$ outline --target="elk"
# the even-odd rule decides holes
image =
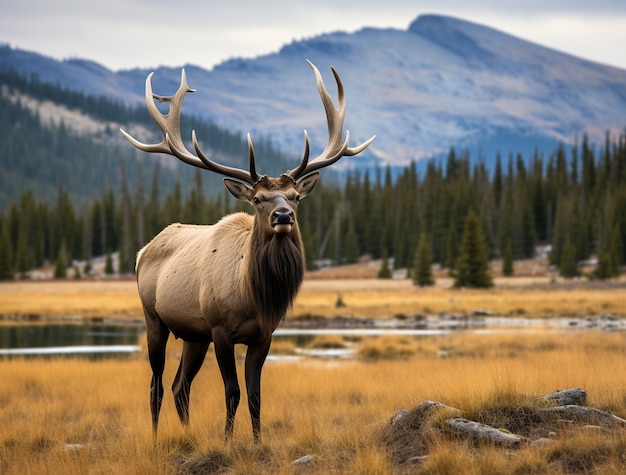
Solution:
[[[331,68],[337,84],[338,104],[336,109],[325,87],[319,70],[307,60],[314,73],[327,118],[328,142],[321,154],[309,161],[309,138],[305,129],[305,150],[299,166],[275,178],[257,174],[252,141],[248,133],[249,171],[215,163],[204,154],[193,130],[192,141],[196,154],[189,152],[181,138],[180,117],[183,98],[187,92],[195,92],[188,86],[184,69],[182,70],[180,87],[173,96],[158,96],[152,92],[152,73],[146,78],[145,97],[148,111],[162,132],[163,140],[156,144],[143,144],[122,130],[125,137],[137,148],[145,152],[169,154],[190,165],[224,175],[224,185],[233,196],[250,204],[257,210],[254,216],[243,212],[227,215],[212,225],[170,224],[138,252],[136,264],[137,287],[146,322],[149,359],[151,367],[150,404],[153,430],[156,434],[164,392],[162,378],[164,370],[166,346],[170,333],[183,340],[182,356],[172,387],[176,409],[183,427],[189,424],[189,401],[191,384],[201,367],[212,341],[225,389],[226,411],[225,435],[227,440],[232,436],[235,416],[240,397],[234,352],[234,344],[248,345],[245,360],[245,380],[254,441],[260,438],[261,374],[274,332],[291,305],[302,283],[305,267],[303,243],[296,218],[297,203],[313,190],[319,178],[319,169],[332,165],[344,156],[354,156],[368,147],[374,137],[356,147],[349,147],[349,131],[344,141],[342,132],[345,113],[345,100],[342,82],[336,70]],[[169,103],[170,111],[162,115],[154,100]]]

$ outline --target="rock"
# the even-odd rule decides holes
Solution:
[[[544,396],[545,400],[556,403],[558,406],[573,405],[579,405],[581,406],[585,405],[586,401],[587,392],[579,388],[564,390],[558,390],[551,394]]]
[[[399,410],[394,413],[390,419],[390,423],[391,425],[395,425],[401,420],[409,414],[409,412],[408,411],[403,409],[404,410]]]
[[[78,443],[66,443],[63,448],[67,451],[77,451],[82,450],[86,448],[86,445]]]
[[[469,436],[475,439],[489,441],[501,446],[512,447],[519,447],[523,439],[519,436],[493,427],[463,418],[453,418],[444,420],[447,425],[460,435]]]
[[[567,405],[563,406],[545,408],[541,411],[548,413],[555,413],[563,417],[568,417],[575,420],[590,422],[598,422],[607,426],[612,427],[617,425],[622,427],[626,427],[626,420],[604,411],[592,407],[573,405]]]
[[[312,456],[310,455],[306,455],[297,459],[292,462],[292,465],[305,465],[309,464],[312,460]]]
[[[533,446],[544,446],[549,445],[555,442],[553,439],[547,438],[542,437],[531,442],[530,445]]]

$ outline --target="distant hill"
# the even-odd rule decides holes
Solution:
[[[79,207],[87,200],[102,196],[110,188],[119,193],[125,180],[133,196],[143,186],[144,194],[148,193],[159,166],[158,183],[161,196],[169,193],[177,180],[181,180],[183,196],[193,183],[194,168],[180,164],[174,157],[149,155],[134,149],[120,134],[119,127],[137,131],[141,130],[148,141],[159,141],[158,130],[143,107],[129,106],[102,96],[94,96],[67,90],[56,85],[43,83],[35,79],[27,79],[14,72],[0,71],[0,143],[5,144],[0,149],[0,212],[9,205],[17,202],[24,191],[32,191],[37,198],[53,203],[61,187],[68,191],[74,203]],[[197,118],[190,117],[183,119],[183,128],[188,135],[193,128],[207,145],[204,150],[221,163],[247,168],[248,148],[240,134],[229,132]],[[276,174],[288,168],[284,157],[265,140],[260,139],[255,148],[259,153],[259,167]],[[220,177],[212,173],[203,173],[206,194],[210,196],[224,191]]]
[[[571,143],[587,132],[592,142],[601,143],[606,131],[622,131],[626,125],[626,70],[586,61],[506,34],[488,27],[445,16],[425,15],[417,18],[406,30],[365,28],[354,33],[334,32],[287,44],[279,52],[252,59],[231,59],[208,71],[191,65],[186,66],[189,84],[199,91],[185,101],[185,112],[210,121],[230,131],[267,137],[294,161],[298,160],[303,148],[302,130],[309,130],[315,152],[325,144],[326,124],[312,74],[304,60],[309,58],[321,69],[331,94],[335,87],[328,66],[335,65],[345,82],[348,108],[346,123],[355,143],[377,134],[376,141],[363,156],[352,159],[360,164],[397,166],[447,153],[450,147],[469,150],[473,158],[481,158],[490,166],[498,150],[505,156],[510,152],[529,155],[536,149],[548,155],[560,142]],[[0,71],[11,69],[27,75],[36,74],[39,80],[91,95],[103,95],[128,105],[141,104],[147,70],[137,69],[114,72],[88,60],[55,61],[45,56],[0,46]],[[154,92],[167,95],[177,89],[181,67],[161,67],[154,72]]]

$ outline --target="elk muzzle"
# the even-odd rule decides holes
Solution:
[[[279,210],[275,210],[272,214],[271,225],[275,233],[280,234],[287,233],[291,231],[293,227],[294,223],[294,214],[293,210],[285,209],[281,209]]]

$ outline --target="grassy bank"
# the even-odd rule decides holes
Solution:
[[[602,283],[590,282],[568,283],[551,283],[545,278],[522,278],[496,279],[496,288],[488,290],[451,289],[449,279],[438,279],[436,287],[417,288],[408,280],[346,279],[312,279],[306,279],[288,318],[306,315],[330,317],[344,315],[359,317],[381,317],[403,314],[469,313],[484,308],[500,315],[539,317],[564,316],[583,317],[589,315],[612,314],[618,316],[626,315],[624,296],[626,281]],[[143,318],[134,280],[32,281],[0,283],[0,315],[34,315],[54,316],[77,315],[87,317],[106,317]],[[340,299],[344,306],[336,306]]]

